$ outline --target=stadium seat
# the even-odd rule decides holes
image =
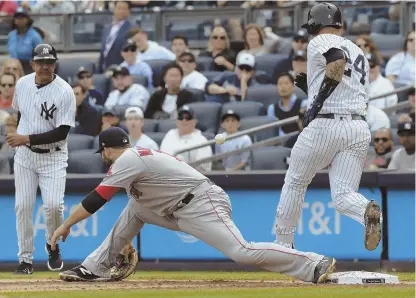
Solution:
[[[248,88],[247,91],[246,101],[253,101],[258,102],[263,104],[266,110],[270,104],[275,104],[278,100],[280,98],[277,92],[277,86],[275,85],[269,84],[271,85],[261,85],[253,86]]]
[[[396,53],[401,49],[403,44],[404,44],[405,37],[401,35],[382,34],[372,33],[370,36],[373,41],[383,57],[384,58],[389,58]],[[351,40],[355,41],[355,38]]]
[[[232,110],[240,116],[240,118],[255,116],[265,115],[265,109],[262,103],[251,101],[244,101],[242,102],[232,102],[224,104],[222,107],[221,115],[222,115],[229,110]]]
[[[268,74],[272,75],[274,73],[277,62],[279,61],[287,58],[287,55],[281,54],[264,54],[266,55],[257,56],[255,57],[256,61],[256,63],[255,67],[256,71],[263,71]]]
[[[266,116],[257,116],[253,117],[248,117],[241,119],[240,126],[240,130],[244,130],[276,121],[276,120],[270,117]],[[251,133],[251,137],[254,142],[259,141],[273,137],[278,135],[278,128],[274,127],[269,129],[252,134]]]
[[[390,126],[392,129],[393,131],[396,127],[397,129],[398,120],[401,114],[402,113],[394,113],[389,115],[388,114],[390,121]]]
[[[61,60],[58,60],[57,71],[56,71],[59,76],[63,79],[71,83],[74,81],[75,77],[77,74],[78,70],[81,66],[85,67],[88,71],[94,72],[95,70],[95,66],[94,62],[90,59],[84,58],[75,57],[71,58],[65,58]]]
[[[212,71],[201,71],[201,73],[209,80],[207,81],[212,81],[216,78],[228,72]]]
[[[170,119],[162,119],[158,121],[158,127],[157,132],[161,132],[165,133],[172,129],[176,128],[176,120]]]
[[[221,109],[222,105],[218,103],[196,102],[198,103],[193,103],[187,105],[194,110],[197,120],[200,126],[204,128],[203,131],[208,132],[216,133],[218,126],[220,114]]]
[[[271,84],[273,83],[270,75],[263,71],[256,71],[255,76],[255,80],[259,83],[264,85]]]
[[[274,147],[265,147],[252,150],[252,161],[251,170],[286,170],[288,167],[286,160],[290,155],[291,149],[285,147],[279,146]]]
[[[203,134],[202,132],[203,136],[205,136],[207,140],[211,140],[215,138],[215,134],[213,133],[208,132],[204,132]]]
[[[190,91],[193,95],[193,101],[196,102],[204,102],[205,100],[205,92],[203,90],[191,88],[186,88],[186,90]]]
[[[144,119],[143,133],[144,132],[146,133],[151,132],[155,132],[157,128],[158,122],[157,120],[153,119]]]
[[[398,102],[404,102],[408,100],[408,95],[409,91],[404,91],[397,93],[398,98]],[[393,82],[393,84],[396,90],[397,89],[405,86],[404,84],[396,83],[398,82]]]
[[[146,133],[146,135],[157,143],[160,148],[161,143],[163,139],[166,134],[166,132],[153,132],[149,133]]]
[[[69,152],[68,161],[68,165],[67,172],[70,173],[105,173],[105,166],[103,162],[100,154],[94,154],[96,150],[94,149],[87,150],[77,150]]]
[[[69,134],[68,137],[68,150],[69,152],[77,150],[88,149],[92,149],[94,137],[86,135],[78,134]]]
[[[213,61],[212,57],[196,57],[196,63],[197,65],[196,70],[201,71],[199,72],[211,71],[212,63]]]
[[[93,84],[95,88],[103,93],[104,98],[107,98],[110,91],[110,89],[111,79],[107,77],[103,74],[94,74],[93,79]]]
[[[173,62],[173,61],[165,59],[156,59],[152,60],[146,60],[146,64],[147,62],[150,66],[153,72],[153,83],[154,87],[158,87],[161,85],[162,79],[162,74],[166,66]]]
[[[0,137],[0,147],[4,146],[2,145],[5,144],[6,140],[6,137],[2,135]]]
[[[306,93],[298,87],[296,86],[295,85],[294,92],[297,97],[298,98],[304,100],[302,99],[307,99],[308,97]]]

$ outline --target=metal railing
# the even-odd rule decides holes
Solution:
[[[292,136],[297,134],[299,132],[293,132],[283,136],[279,136],[257,142],[249,146],[232,151],[214,155],[213,156],[191,162],[189,163],[194,167],[205,163],[215,161],[230,156],[235,155],[255,149],[267,146],[272,146],[283,142]],[[299,120],[299,116],[295,116],[281,120],[277,120],[273,122],[234,133],[226,138],[227,141],[240,137],[244,135],[248,135],[265,130],[293,123]],[[401,102],[393,106],[387,107],[382,110],[388,114],[395,111],[405,109],[411,107],[410,103],[407,101],[405,102]],[[203,147],[210,146],[216,143],[215,139],[178,151],[174,155],[176,156],[183,153],[201,148]],[[387,96],[412,89],[414,86],[408,85],[394,90],[371,98],[370,100],[381,98]]]

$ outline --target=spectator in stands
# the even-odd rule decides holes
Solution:
[[[410,31],[408,34],[404,44],[403,50],[391,57],[386,66],[385,73],[387,78],[394,82],[401,84],[408,85],[415,85],[415,69],[416,65],[415,60],[415,31]]]
[[[152,75],[153,77],[153,72],[150,66],[146,62],[142,61],[136,61],[137,55],[137,45],[132,39],[128,39],[124,45],[123,49],[121,54],[124,60],[120,65],[121,66],[126,67],[129,71],[131,75],[139,75],[143,76],[147,78],[148,85],[144,87],[153,88],[153,82]]]
[[[398,127],[399,142],[403,147],[398,149],[394,152],[390,163],[387,169],[396,169],[400,170],[411,169],[415,170],[415,123],[410,121],[410,117],[406,122],[399,122]]]
[[[391,129],[387,128],[380,128],[375,132],[374,139],[374,152],[368,152],[367,157],[364,168],[368,169],[387,168],[391,160],[393,153],[393,145],[392,134]]]
[[[221,102],[234,101],[242,101],[245,99],[248,87],[260,84],[255,80],[255,59],[253,55],[248,53],[240,53],[237,58],[237,67],[235,68],[235,72],[222,74],[211,82],[207,83],[207,87],[206,90],[209,95],[216,95],[207,97],[207,101]]]
[[[360,35],[356,38],[355,43],[366,55],[369,54],[376,56],[381,66],[383,63],[383,59],[381,55],[373,41],[370,36],[366,35]]]
[[[16,81],[18,80],[25,75],[22,65],[19,60],[12,58],[8,59],[6,59],[3,63],[1,71],[1,74],[6,73],[11,73],[16,77]]]
[[[130,29],[126,37],[135,41],[138,49],[137,57],[136,58],[138,62],[142,61],[160,59],[172,60],[172,61],[176,60],[176,55],[166,48],[160,45],[156,42],[148,40],[147,33],[137,27]]]
[[[19,59],[26,73],[31,73],[32,69],[30,63],[32,56],[32,52],[33,48],[39,44],[43,43],[43,40],[37,31],[32,27],[33,21],[29,16],[27,11],[20,7],[19,7],[14,14],[11,27],[12,31],[8,35],[7,46],[9,54],[11,58]]]
[[[250,170],[250,150],[242,153],[235,155],[230,156],[222,159],[222,164],[223,168],[227,171]],[[252,144],[251,138],[247,134],[242,136],[231,140],[227,140],[224,144],[220,145],[215,145],[215,153],[218,154],[224,153],[251,146]],[[228,110],[227,112],[222,115],[221,121],[221,125],[225,132],[224,135],[231,135],[237,132],[240,126],[240,116],[232,110]]]
[[[389,128],[391,127],[390,122],[390,120],[388,116],[383,110],[376,106],[369,104],[367,104],[367,115],[366,120],[368,125],[371,132],[374,132],[382,128]]]
[[[101,116],[99,111],[93,106],[89,103],[88,98],[88,90],[84,88],[78,83],[73,86],[73,89],[76,100],[76,104],[77,108],[76,113],[76,119],[75,133],[79,134],[83,134],[87,135],[94,136],[98,135],[100,131],[100,121]]]
[[[119,66],[113,71],[112,78],[113,83],[116,89],[111,92],[110,93],[105,103],[105,108],[110,109],[118,105],[123,105],[138,106],[145,110],[150,96],[146,88],[141,85],[133,83],[133,79],[128,69],[124,67]]]
[[[380,69],[380,61],[377,56],[377,55],[370,53],[366,56],[369,63],[370,69],[369,73],[370,87],[370,98],[390,92],[394,91],[394,87],[391,81],[382,76]],[[381,109],[391,106],[396,105],[398,101],[397,94],[392,95],[388,96],[369,101],[370,104],[376,106]]]
[[[130,13],[130,1],[116,1],[114,9],[114,19],[112,23],[104,27],[101,40],[101,47],[98,68],[99,73],[102,73],[105,69],[111,65],[115,64],[119,65],[123,60],[121,53],[122,48],[128,32],[131,28],[131,24],[128,20]]]
[[[103,93],[99,90],[94,87],[93,84],[93,73],[89,71],[89,70],[82,66],[79,69],[77,74],[78,82],[82,88],[86,90],[88,93],[87,95],[89,104],[93,106],[104,106],[105,100]]]
[[[284,147],[291,148],[291,150],[294,146],[299,136],[303,129],[303,121],[305,114],[306,109],[303,109],[303,108],[299,110],[298,116],[299,118],[297,122],[299,133],[295,134],[295,135],[288,138],[284,145]]]
[[[205,90],[208,79],[202,74],[196,70],[196,62],[195,57],[192,53],[188,52],[183,52],[178,58],[179,64],[183,71],[184,76],[180,85],[181,89],[186,88],[190,88],[194,89]]]
[[[5,135],[12,133],[16,133],[17,131],[17,115],[9,115],[6,119],[4,124],[5,126]],[[13,152],[16,150],[15,149],[9,146],[7,142],[5,142],[1,147],[0,152],[3,153]]]
[[[39,14],[72,14],[76,12],[76,9],[75,5],[72,1],[62,0],[49,0],[47,1],[38,1],[36,5],[35,6],[31,8],[32,12]]]
[[[171,51],[175,54],[177,62],[182,53],[189,52],[188,39],[187,37],[181,36],[174,36],[171,43]]]
[[[128,134],[128,132],[127,128],[123,125],[122,125],[120,121],[120,117],[118,113],[111,109],[104,109],[101,120],[101,131],[103,131],[109,128],[110,127],[117,127],[121,128],[127,132]]]
[[[288,73],[283,73],[278,76],[277,81],[277,92],[280,98],[276,103],[269,106],[267,110],[267,115],[278,120],[283,120],[295,116],[297,116],[302,108],[306,108],[307,104],[307,100],[298,99],[294,91],[295,86],[293,76]],[[291,124],[287,124],[279,127],[279,136],[282,136],[286,134],[291,132],[298,131],[298,126],[296,122]]]
[[[242,52],[247,52],[255,56],[259,56],[265,54],[271,53],[273,48],[274,48],[276,43],[279,41],[279,37],[270,31],[264,31],[258,24],[254,24],[247,25],[243,36],[245,48]],[[265,44],[266,35],[268,39],[273,41],[273,42]]]
[[[306,51],[299,50],[293,55],[292,62],[292,70],[288,72],[294,77],[301,73],[307,73],[307,56]]]
[[[275,69],[273,77],[277,79],[277,76],[282,73],[287,73],[292,70],[292,63],[293,57],[298,51],[302,51],[306,52],[306,51],[308,44],[308,38],[309,38],[307,33],[305,29],[300,29],[293,38],[292,45],[292,49],[288,57],[288,58],[281,60],[276,63]]]
[[[0,109],[9,108],[11,108],[13,100],[16,82],[16,80],[15,76],[11,73],[4,73],[0,75]]]
[[[185,89],[181,90],[180,87],[183,76],[183,72],[181,67],[174,62],[166,67],[163,74],[163,79],[165,83],[164,88],[153,93],[150,99],[146,110],[145,111],[145,118],[162,119],[168,118],[173,119],[177,119],[177,110],[186,104],[193,102],[193,94],[189,91]]]
[[[189,106],[184,105],[177,113],[176,129],[170,129],[163,139],[160,147],[162,151],[170,154],[176,156],[176,152],[192,146],[198,145],[208,141],[203,135],[200,130],[196,129],[197,120],[194,111]],[[178,158],[187,163],[213,156],[211,146],[207,146],[202,148],[186,152],[177,156]],[[213,163],[208,163],[196,167],[197,170],[204,171],[210,171]]]
[[[230,49],[230,41],[227,33],[223,26],[215,26],[212,31],[209,40],[207,51],[200,54],[201,57],[212,57],[213,61],[210,70],[215,71],[231,71],[234,69],[235,59],[235,55]]]
[[[138,107],[131,107],[125,110],[126,127],[127,127],[130,140],[130,143],[134,146],[156,150],[159,148],[156,142],[142,132],[144,123],[144,115],[142,110]]]
[[[0,1],[0,16],[10,16],[14,15],[18,7],[18,5],[14,2],[16,1]]]

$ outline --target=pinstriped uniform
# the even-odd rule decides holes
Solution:
[[[32,263],[34,249],[33,228],[33,211],[38,185],[41,191],[46,218],[47,231],[46,236],[47,243],[56,229],[61,225],[63,218],[63,205],[68,154],[67,145],[67,139],[55,143],[32,146],[37,148],[46,149],[60,148],[61,150],[43,154],[35,153],[25,146],[17,147],[14,159],[16,198],[15,206],[19,251],[19,262]],[[38,89],[35,82],[35,73],[20,78],[16,85],[13,103],[13,108],[20,112],[21,116],[17,130],[17,134],[26,135],[44,133],[62,125],[75,126],[75,120],[76,102],[71,86],[58,76],[49,84]]]
[[[363,224],[365,209],[369,201],[357,192],[371,137],[367,123],[362,120],[351,120],[351,114],[366,116],[366,107],[369,97],[369,67],[368,62],[360,48],[348,40],[336,35],[328,34],[321,34],[312,39],[308,46],[308,63],[307,72],[309,105],[318,93],[325,75],[326,59],[322,54],[333,48],[342,49],[346,55],[348,60],[342,81],[324,103],[319,114],[335,114],[336,119],[329,119],[319,118],[312,121],[300,134],[291,153],[291,159],[289,168],[285,177],[285,181],[276,214],[276,229],[277,241],[282,244],[288,244],[293,243],[296,224],[301,215],[305,193],[307,188],[317,171],[329,167],[329,174],[332,200],[337,211]]]

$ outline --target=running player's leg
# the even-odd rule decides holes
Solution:
[[[38,184],[38,175],[31,169],[25,167],[15,162],[14,165],[14,173],[16,194],[15,198],[16,226],[18,239],[19,253],[18,252],[19,262],[24,262],[32,264],[34,248],[33,227],[33,211],[36,199],[36,195]]]
[[[274,243],[260,243],[248,242],[244,239],[239,230],[234,223],[231,216],[231,207],[228,195],[222,189],[217,186],[213,186],[209,189],[201,193],[196,193],[194,199],[186,206],[174,212],[179,227],[182,231],[198,238],[217,249],[233,260],[240,263],[254,265],[270,271],[278,272],[306,281],[312,281],[316,280],[315,269],[324,256],[313,253],[306,253],[287,248]]]
[[[285,176],[285,181],[276,213],[276,235],[278,243],[288,247],[292,247],[294,240],[294,234],[297,222],[301,215],[306,190],[316,173],[318,171],[328,166],[341,145],[340,138],[338,131],[338,123],[333,120],[327,119],[316,119],[306,128],[301,133],[291,152],[290,164],[287,172]]]

